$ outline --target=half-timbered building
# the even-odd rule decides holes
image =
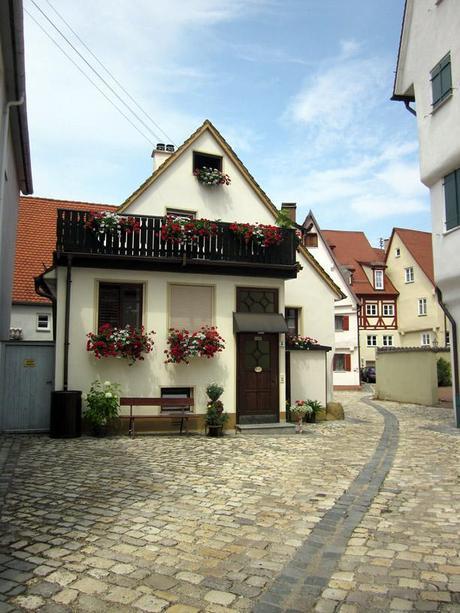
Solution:
[[[347,274],[349,283],[359,300],[358,322],[359,336],[360,363],[362,367],[375,365],[376,347],[396,346],[398,342],[397,329],[398,325],[397,306],[398,292],[386,273],[385,253],[382,249],[373,248],[363,232],[324,230],[323,233],[333,253],[342,266],[342,270]]]

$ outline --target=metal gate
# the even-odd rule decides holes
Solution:
[[[54,387],[54,344],[41,342],[22,342],[8,342],[4,344],[3,376],[0,380],[3,384],[0,393],[0,431],[49,431],[50,409],[50,394]]]

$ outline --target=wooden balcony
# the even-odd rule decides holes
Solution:
[[[177,244],[161,240],[161,228],[164,218],[153,216],[135,216],[140,225],[140,231],[132,234],[120,233],[119,235],[99,234],[87,229],[85,225],[89,217],[89,212],[76,210],[58,209],[57,218],[57,240],[54,260],[57,265],[66,265],[71,255],[72,265],[78,266],[154,270],[201,273],[272,277],[281,278],[295,278],[297,274],[296,261],[296,239],[294,230],[282,229],[283,240],[280,245],[265,248],[251,242],[247,243],[238,237],[229,229],[230,223],[216,222],[218,227],[217,234],[211,237],[201,237],[191,244],[183,243]]]

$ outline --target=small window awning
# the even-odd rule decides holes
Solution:
[[[278,313],[269,314],[265,313],[234,313],[233,316],[234,328],[234,332],[239,333],[245,332],[262,333],[288,333],[288,328],[284,316]]]

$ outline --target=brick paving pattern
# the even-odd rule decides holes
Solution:
[[[301,561],[298,580],[307,585],[312,576],[322,578],[303,598],[292,598],[290,610],[280,602],[275,610],[348,612],[401,610],[460,611],[460,520],[459,437],[451,426],[451,411],[378,402],[385,410],[369,406],[355,393],[341,393],[348,419],[309,427],[305,435],[229,437],[214,440],[197,437],[155,437],[55,440],[40,436],[0,438],[0,488],[0,611],[70,612],[74,611],[183,613],[269,610],[267,599],[291,565],[316,538],[318,547]]]

